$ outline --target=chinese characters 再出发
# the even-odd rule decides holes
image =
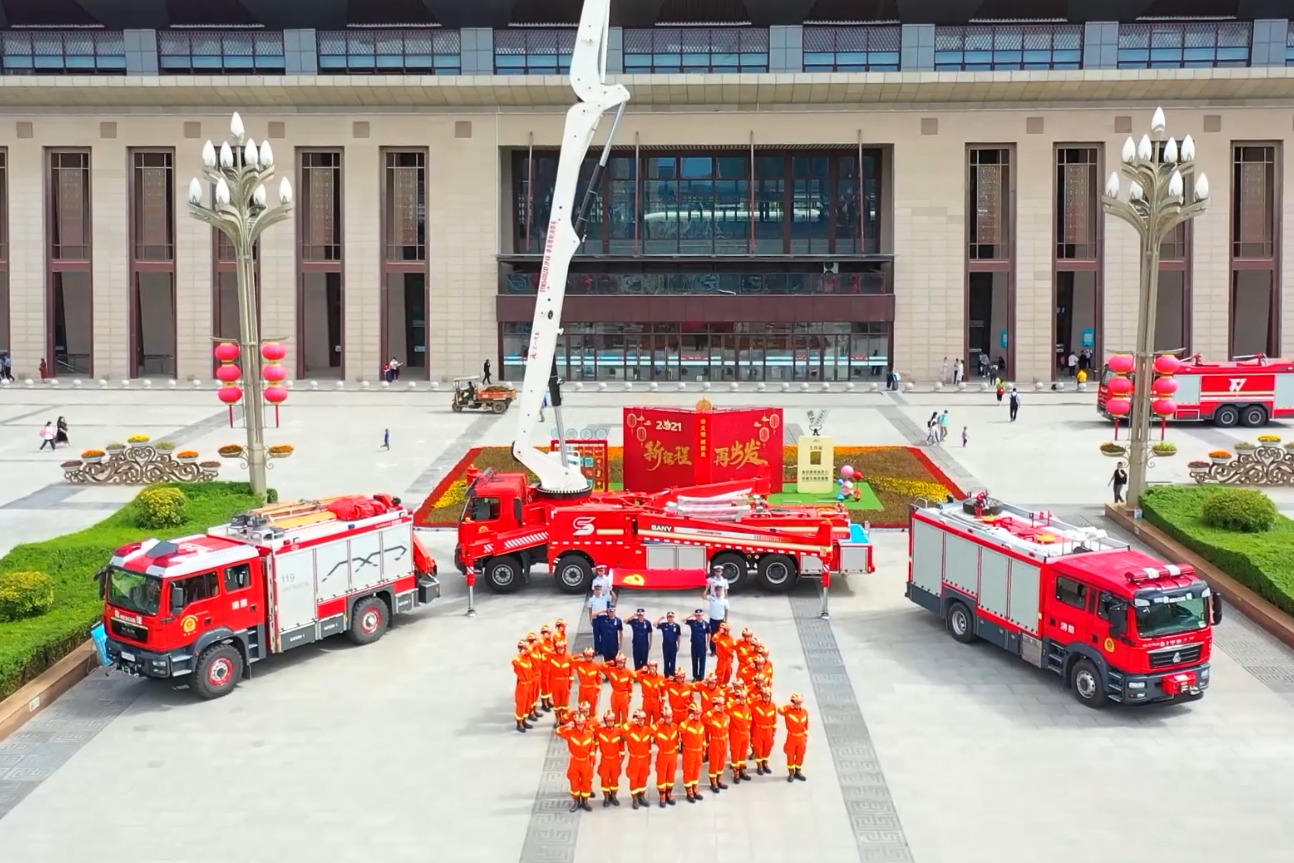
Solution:
[[[743,442],[738,442],[726,447],[716,447],[715,452],[715,463],[721,467],[739,469],[748,465],[763,466],[768,462],[761,456],[758,442],[753,438]]]

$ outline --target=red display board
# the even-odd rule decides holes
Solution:
[[[652,492],[664,489],[763,477],[769,479],[771,492],[781,491],[783,486],[783,411],[779,408],[724,408],[704,410],[656,407],[629,407],[624,409],[625,436],[623,462],[625,489],[638,492]]]
[[[590,480],[593,489],[597,491],[608,491],[610,487],[609,448],[607,440],[581,440],[567,442],[568,451],[580,458],[581,471],[586,478]],[[560,441],[551,439],[550,452],[560,452]]]

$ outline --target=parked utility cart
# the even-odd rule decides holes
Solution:
[[[453,382],[454,390],[451,405],[453,412],[460,412],[465,409],[482,410],[489,410],[497,414],[505,413],[517,396],[516,390],[508,384],[482,384],[476,377],[455,378]]]
[[[914,508],[911,517],[908,599],[945,619],[948,634],[961,643],[985,640],[1061,677],[1080,703],[1099,709],[1108,702],[1135,703],[1198,699],[1209,685],[1212,627],[1222,619],[1221,598],[1186,564],[1168,564],[1110,538],[1100,529],[1068,525],[1050,515],[1003,504],[982,494],[974,499]]]
[[[120,548],[100,574],[105,603],[106,655],[116,668],[136,676],[183,681],[202,699],[228,695],[256,661],[343,632],[356,644],[369,644],[383,637],[392,615],[407,612],[440,596],[437,565],[414,532],[412,515],[394,497],[378,495],[283,503],[252,510],[203,534],[164,541],[152,539]]]

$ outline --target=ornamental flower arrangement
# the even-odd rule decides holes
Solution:
[[[127,438],[127,444],[133,446],[141,446],[148,443],[151,439],[149,435],[137,434],[136,435],[132,435]]]
[[[1176,445],[1170,442],[1165,441],[1161,441],[1153,444],[1151,448],[1154,455],[1162,457],[1168,457],[1176,455],[1178,451]]]
[[[93,464],[98,463],[107,455],[103,450],[95,449],[88,449],[81,454],[82,460]]]
[[[176,449],[176,444],[169,441],[161,441],[156,444],[156,449],[165,452],[170,452]]]
[[[1127,453],[1127,447],[1120,444],[1112,442],[1101,443],[1100,449],[1101,453],[1108,457],[1124,457]]]
[[[221,457],[230,459],[242,457],[245,451],[244,446],[237,444],[232,444],[228,445],[224,445],[218,448],[218,453]]]
[[[1233,458],[1233,454],[1231,452],[1223,450],[1214,450],[1209,453],[1210,460],[1215,464],[1224,464],[1228,462]]]
[[[198,451],[188,450],[177,452],[174,457],[179,461],[183,463],[190,463],[194,462],[198,459],[199,455]]]
[[[110,453],[119,452],[125,449],[125,444],[118,442],[110,442],[105,449]]]
[[[1249,452],[1256,449],[1256,445],[1247,441],[1240,441],[1235,444],[1235,448],[1237,452]]]
[[[1260,444],[1267,445],[1277,444],[1281,442],[1280,436],[1272,434],[1262,434],[1257,437]]]
[[[295,450],[292,445],[282,444],[280,445],[271,445],[267,451],[271,458],[285,458],[291,456]]]

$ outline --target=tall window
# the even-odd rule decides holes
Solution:
[[[342,166],[342,151],[304,149],[298,151],[300,201],[297,210],[299,251],[298,324],[298,375],[303,378],[340,378],[344,376],[343,340],[344,336]]]
[[[988,366],[1006,364],[998,370],[1009,377],[1013,366],[1014,335],[1011,331],[1014,317],[1014,182],[1011,149],[1005,146],[972,146],[968,148],[967,225],[966,364],[972,374],[981,367],[980,357],[984,356]]]
[[[176,295],[174,150],[135,149],[130,152],[131,178],[130,184],[131,292],[130,326],[131,334],[131,373],[132,377],[176,376],[177,330]]]
[[[1161,246],[1155,333],[1154,340],[1155,351],[1191,353],[1192,259],[1193,232],[1191,221],[1179,225],[1172,230]],[[1158,158],[1163,159],[1163,143],[1158,146]],[[1194,181],[1187,178],[1188,185]]]
[[[426,378],[429,370],[427,353],[428,267],[426,226],[427,150],[385,150],[383,154],[383,173],[381,178],[383,250],[382,265],[382,357],[384,362],[394,357],[405,370],[418,370],[418,377]]]
[[[11,351],[11,306],[9,268],[9,223],[7,150],[0,149],[0,351]]]
[[[90,175],[91,159],[89,150],[49,149],[46,153],[47,178],[46,191],[46,237],[48,268],[47,337],[47,361],[52,376],[68,374],[93,375],[93,303],[91,238],[92,234]]]
[[[1068,370],[1068,355],[1076,355],[1085,369],[1100,366],[1098,340],[1101,333],[1101,264],[1100,243],[1101,229],[1099,191],[1100,187],[1100,147],[1096,145],[1058,145],[1055,150],[1054,255],[1053,259],[1055,315],[1054,342],[1058,370]]]
[[[1280,354],[1279,309],[1279,268],[1280,264],[1279,231],[1279,145],[1272,143],[1237,143],[1232,146],[1233,162],[1231,217],[1231,314],[1230,351],[1232,356],[1262,355],[1275,356]]]

